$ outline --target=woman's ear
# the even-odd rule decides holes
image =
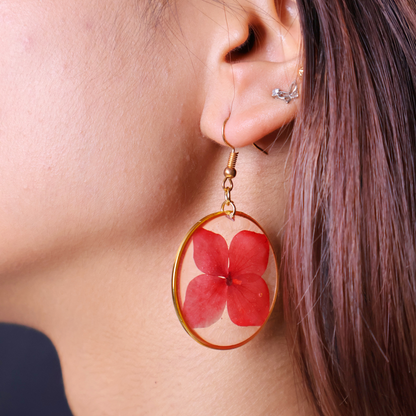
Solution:
[[[223,144],[221,131],[224,120],[230,117],[226,127],[227,140],[235,147],[241,147],[257,141],[291,121],[296,115],[299,102],[295,99],[288,104],[283,100],[272,98],[272,91],[277,88],[289,92],[294,81],[300,86],[300,31],[296,3],[287,0],[277,1],[278,5],[269,0],[253,0],[239,3],[241,10],[224,6],[225,25],[219,25],[213,37],[207,70],[206,98],[201,119],[201,130],[204,135]]]

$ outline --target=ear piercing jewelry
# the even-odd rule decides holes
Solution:
[[[288,92],[282,90],[278,88],[272,90],[272,97],[274,98],[278,98],[284,100],[288,104],[294,99],[298,98],[299,96],[297,81],[295,81],[297,80],[293,81]],[[300,68],[298,72],[300,77],[303,76],[303,68],[304,67]]]
[[[279,89],[273,89],[272,92],[272,97],[274,98],[278,98],[284,100],[288,104],[294,99],[299,97],[298,86],[296,80],[291,84],[290,89],[290,91],[288,92],[283,91]],[[264,154],[269,155],[267,151],[263,149],[255,143],[253,143],[253,146]],[[298,72],[299,76],[302,77],[304,72],[304,71],[303,67],[301,67]]]
[[[252,143],[253,146],[261,152],[266,155],[268,155],[268,151],[264,149],[263,149],[254,142],[255,143]]]
[[[286,104],[290,104],[291,100],[295,99],[299,97],[298,90],[297,82],[293,81],[288,92],[281,90],[277,88],[272,91],[272,97],[274,98],[278,98],[286,101]]]
[[[270,242],[261,226],[250,216],[237,210],[231,196],[233,181],[237,172],[235,168],[238,155],[234,147],[229,144],[225,136],[225,127],[228,119],[223,122],[222,135],[224,143],[232,149],[225,169],[222,185],[224,196],[220,211],[209,215],[197,222],[190,230],[179,248],[173,268],[172,281],[172,296],[177,315],[182,325],[191,337],[201,344],[211,348],[223,350],[239,347],[251,340],[264,326],[272,311],[277,297],[278,287],[278,271],[276,257]]]

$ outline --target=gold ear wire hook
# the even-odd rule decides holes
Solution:
[[[225,133],[225,128],[226,124],[229,119],[229,116],[224,122],[222,128],[222,137],[224,142],[231,150],[228,161],[227,166],[224,170],[224,178],[222,186],[225,196],[224,202],[222,203],[221,210],[223,212],[227,212],[227,217],[233,220],[236,213],[236,209],[235,205],[231,199],[231,192],[233,188],[233,179],[236,176],[237,172],[235,168],[237,160],[238,154],[233,146],[226,140]],[[231,208],[233,211],[226,210],[226,207]]]
[[[235,167],[238,155],[235,148],[226,140],[225,133],[225,128],[226,124],[229,119],[229,116],[224,122],[222,128],[222,136],[224,143],[232,149],[229,158],[226,169],[225,168],[224,174],[226,178],[230,179],[235,177],[236,176],[236,172]]]
[[[235,152],[235,148],[226,140],[225,133],[225,128],[226,124],[228,121],[230,117],[228,117],[224,122],[222,128],[222,138],[225,144],[231,148],[233,152]]]
[[[252,143],[253,146],[264,154],[267,155],[268,155],[268,152],[267,151],[263,149],[255,143]]]

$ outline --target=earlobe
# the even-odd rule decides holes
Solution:
[[[201,120],[201,127],[203,134],[221,143],[221,127],[225,119],[229,117],[227,124],[227,138],[234,147],[243,147],[259,140],[293,120],[297,114],[298,104],[297,100],[292,100],[288,103],[283,100],[277,100],[272,96],[272,92],[276,87],[289,93],[290,87],[297,77],[298,69],[298,59],[289,64],[285,63],[256,62],[234,64],[235,95],[233,98],[233,88],[224,87],[222,92],[219,90],[211,92],[205,104]]]
[[[241,39],[247,39],[248,29],[255,20],[257,27],[262,27],[262,36],[256,40],[255,50],[249,51],[245,45],[239,51],[246,50],[246,56],[239,52],[238,59],[231,46],[224,54],[224,49],[215,51],[216,45],[212,44],[213,52],[209,70],[207,90],[201,121],[201,130],[204,135],[222,144],[221,131],[224,120],[229,117],[227,124],[227,139],[234,147],[243,147],[259,140],[293,120],[297,113],[299,101],[293,96],[291,100],[275,99],[271,93],[276,89],[289,93],[295,81],[299,89],[300,84],[299,25],[292,22],[289,28],[278,18],[276,10],[264,10],[265,5],[262,1],[263,11],[255,16],[248,13],[246,26],[242,25],[241,19],[228,18],[230,32],[242,31]],[[222,36],[228,36],[227,32]]]

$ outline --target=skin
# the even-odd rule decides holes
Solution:
[[[252,214],[265,228],[278,252],[285,220],[289,143],[284,133],[276,139],[276,131],[295,117],[298,103],[287,105],[269,98],[272,88],[287,87],[296,76],[299,61],[299,28],[293,3],[281,3],[277,12],[273,2],[225,3],[233,12],[217,3],[181,0],[149,13],[149,3],[133,0],[59,0],[3,0],[0,5],[0,199],[0,320],[34,327],[48,335],[57,348],[61,360],[67,397],[74,415],[307,415],[311,414],[289,355],[280,304],[262,333],[243,348],[226,352],[210,350],[195,343],[181,328],[171,303],[170,280],[172,263],[181,239],[196,221],[219,208],[223,199],[220,182],[229,151],[221,143],[221,123],[232,113],[226,129],[228,140],[239,148],[258,140],[263,147],[274,143],[268,158],[250,146],[241,149],[233,196],[239,210]],[[256,48],[228,63],[227,52],[246,41],[249,23],[260,31]]]

